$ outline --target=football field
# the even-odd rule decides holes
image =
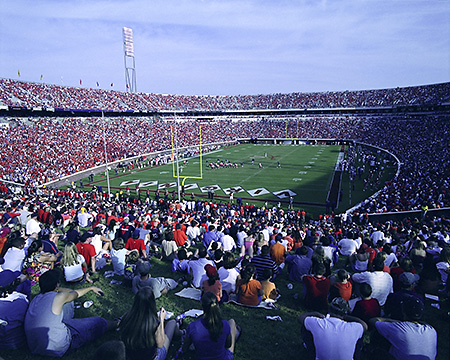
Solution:
[[[319,146],[243,144],[243,145],[226,147],[202,155],[202,167],[200,167],[200,157],[189,158],[187,162],[180,158],[179,165],[180,185],[184,179],[184,187],[186,195],[193,194],[207,198],[208,191],[214,191],[214,198],[229,201],[231,191],[235,199],[241,197],[244,202],[253,202],[266,201],[287,203],[290,195],[296,204],[324,205],[328,194],[340,148],[340,146]],[[176,166],[168,164],[151,168],[139,169],[124,172],[120,170],[116,176],[114,171],[110,171],[110,185],[113,193],[128,186],[134,196],[137,184],[144,194],[148,188],[153,193],[158,187],[162,195],[166,191],[177,192],[176,183]],[[105,177],[96,176],[94,180],[96,185],[101,185],[106,188]],[[220,165],[212,169],[211,163]]]

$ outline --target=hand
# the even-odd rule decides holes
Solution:
[[[160,309],[160,321],[164,321],[165,318],[167,313],[165,309],[162,306]]]
[[[92,291],[96,294],[100,296],[104,296],[104,293],[100,288],[96,287],[92,287]]]

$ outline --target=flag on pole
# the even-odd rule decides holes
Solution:
[[[18,77],[20,77],[21,76],[20,71],[19,69],[18,71]]]
[[[80,85],[82,85],[82,80],[80,79],[79,83],[80,81]]]
[[[41,74],[40,79],[41,80],[43,80],[43,74]]]
[[[99,86],[99,82],[96,82],[97,86],[98,88]]]

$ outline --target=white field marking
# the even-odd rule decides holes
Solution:
[[[312,164],[316,163],[314,162],[316,161],[310,161],[307,163]]]
[[[199,164],[199,162],[197,161],[192,163],[195,165]]]
[[[160,174],[167,174],[170,172],[168,171],[161,171]]]
[[[297,173],[302,174],[306,174],[309,172],[305,171],[300,171]]]
[[[227,154],[231,154],[231,152],[227,152],[226,154],[229,155]]]
[[[304,168],[308,169],[312,168],[312,166],[304,166]]]
[[[293,178],[292,180],[296,182],[298,181],[302,181],[302,178]]]
[[[317,159],[319,158],[316,157],[312,158],[312,160],[319,160]]]

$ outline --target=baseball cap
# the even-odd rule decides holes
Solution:
[[[137,264],[136,268],[138,273],[142,276],[148,275],[150,273],[150,269],[151,267],[149,262],[141,262]]]
[[[413,284],[419,280],[419,275],[411,273],[412,272],[403,272],[399,277],[399,282],[402,288],[403,286],[404,288],[412,286]]]
[[[332,301],[330,305],[330,311],[338,315],[344,315],[349,313],[350,309],[348,302],[341,297],[337,297],[332,300]]]
[[[217,275],[218,274],[216,268],[210,264],[206,264],[204,268],[208,277],[213,277]]]

